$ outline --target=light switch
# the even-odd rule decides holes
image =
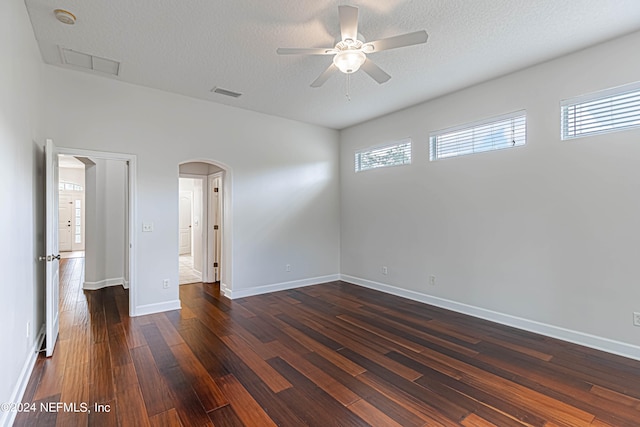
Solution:
[[[142,231],[145,232],[153,232],[153,227],[154,229],[153,222],[143,222],[143,227]]]

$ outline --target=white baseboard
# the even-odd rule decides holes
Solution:
[[[556,326],[518,317],[454,301],[428,295],[369,280],[347,275],[341,275],[341,280],[368,288],[428,304],[513,327],[551,337],[636,360],[640,360],[640,347],[630,344]]]
[[[231,295],[231,291],[226,283],[221,282],[220,285],[220,289],[222,294],[226,297],[230,299],[232,299]]]
[[[32,347],[29,352],[10,398],[7,402],[12,402],[14,403],[23,402],[23,396],[25,392],[37,358],[39,350],[42,345],[45,335],[45,326],[43,323]],[[9,427],[13,425],[17,412],[15,411],[2,411],[0,414],[0,426],[5,427]]]
[[[120,285],[124,286],[125,282],[126,282],[124,278],[120,277],[118,278],[110,278],[95,282],[89,282],[85,281],[83,284],[83,290],[98,290],[107,287]],[[127,288],[129,287],[124,287]]]
[[[221,285],[221,290],[225,296],[231,299],[235,299],[268,293],[297,288],[340,280],[340,274],[330,275],[298,280],[293,281],[261,286],[238,290],[231,290],[225,285]]]
[[[139,316],[157,313],[168,311],[181,309],[181,305],[180,300],[175,300],[173,301],[138,306],[135,308],[135,312],[134,316]]]

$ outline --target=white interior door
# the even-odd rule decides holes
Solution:
[[[179,254],[182,255],[191,253],[191,233],[192,225],[191,227],[192,209],[192,191],[180,191],[179,208]]]
[[[73,235],[72,231],[73,227],[72,220],[72,213],[73,199],[71,195],[62,193],[64,194],[59,194],[58,222],[59,242],[59,251],[72,251],[72,241]]]
[[[45,244],[46,256],[39,258],[46,262],[46,356],[50,357],[53,353],[59,330],[59,256],[58,235],[59,228],[58,219],[58,157],[56,148],[52,140],[46,140],[45,146],[46,194],[46,240]]]

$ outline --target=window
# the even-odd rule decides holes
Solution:
[[[480,152],[491,151],[520,146],[526,144],[526,111],[519,111],[498,117],[441,130],[430,134],[430,161]]]
[[[75,225],[74,242],[78,244],[82,242],[81,219],[82,212],[81,205],[81,200],[75,200],[74,210],[75,212]]]
[[[61,182],[60,180],[58,189],[61,191],[83,191],[83,186],[73,183],[62,181]]]
[[[562,101],[561,106],[562,138],[563,140],[596,134],[604,133],[633,128],[640,127],[640,82],[606,90]]]
[[[389,166],[411,164],[411,139],[406,139],[389,145],[372,148],[361,151],[355,153],[355,171],[358,172],[370,169]]]

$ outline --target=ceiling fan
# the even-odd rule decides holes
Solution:
[[[376,81],[381,84],[389,80],[391,76],[367,58],[367,54],[408,46],[425,43],[428,37],[427,31],[423,30],[369,42],[358,39],[358,8],[351,6],[338,6],[341,35],[341,40],[333,48],[278,48],[277,53],[281,55],[293,54],[314,55],[334,55],[332,64],[312,83],[310,87],[321,87],[337,69],[346,74],[351,74],[361,69]]]

